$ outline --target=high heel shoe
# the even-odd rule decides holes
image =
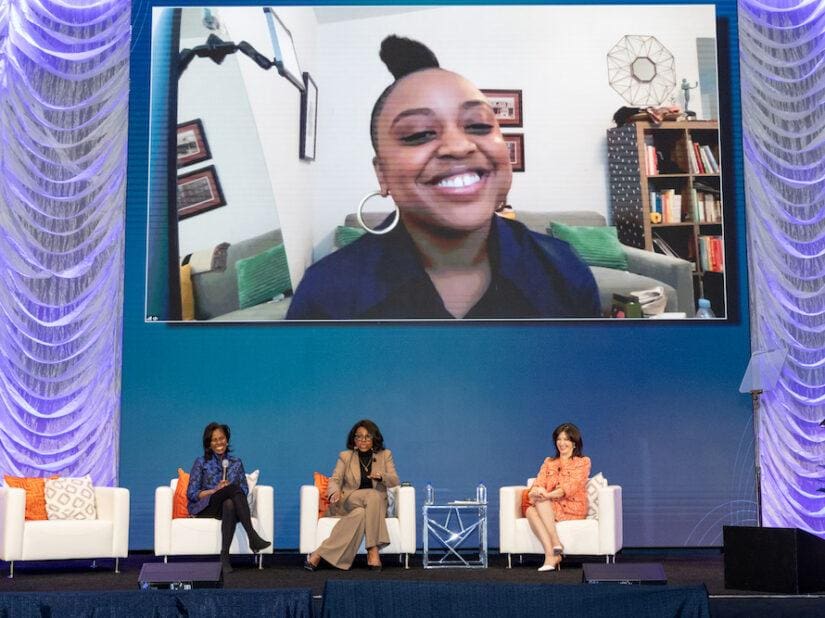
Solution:
[[[303,564],[303,568],[308,571],[312,572],[316,571],[319,567],[319,565],[314,565],[310,560],[310,554],[307,554]]]
[[[270,546],[271,542],[266,540],[261,537],[255,532],[253,532],[249,539],[249,546],[253,553],[257,553]]]
[[[234,570],[231,565],[230,559],[228,553],[221,553],[220,557],[221,569],[223,575],[225,576],[233,572]]]
[[[559,556],[563,555],[564,551],[564,550],[563,546],[559,545],[557,545],[552,547],[554,556]]]
[[[383,568],[381,564],[373,565],[375,564],[369,564],[368,567],[371,571],[375,571],[378,572],[382,571]]]
[[[558,560],[553,564],[544,564],[536,570],[539,572],[545,572],[557,570],[561,569],[562,556],[557,556]]]

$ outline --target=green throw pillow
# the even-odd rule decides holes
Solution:
[[[556,238],[568,242],[583,261],[591,266],[598,266],[624,270],[628,269],[627,260],[623,249],[618,239],[616,228],[611,226],[569,226],[552,221],[548,232]]]
[[[235,265],[237,277],[239,306],[243,309],[271,300],[279,294],[284,293],[291,288],[291,284],[284,244],[279,244],[272,248],[248,258],[238,260]]]
[[[367,231],[361,228],[346,226],[337,226],[335,233],[335,245],[337,248],[341,248],[353,242],[365,234]]]

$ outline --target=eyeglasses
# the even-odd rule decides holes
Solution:
[[[367,434],[363,435],[356,434],[354,437],[355,442],[356,441],[368,441],[372,440],[373,436],[371,434]]]

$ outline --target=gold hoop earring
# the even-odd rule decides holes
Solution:
[[[368,227],[365,222],[362,215],[362,210],[367,201],[378,196],[384,197],[380,191],[374,191],[363,198],[359,204],[356,212],[356,216],[359,224],[369,233],[376,235],[380,235],[387,234],[395,228],[400,219],[400,211],[395,203],[393,203],[395,217],[389,226],[380,230]]]

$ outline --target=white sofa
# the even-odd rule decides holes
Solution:
[[[622,495],[621,486],[609,485],[598,490],[598,498],[597,519],[588,519],[557,522],[557,530],[566,555],[605,556],[605,562],[615,561],[615,555],[623,546],[622,505]],[[521,513],[522,494],[535,480],[529,478],[526,485],[508,486],[500,488],[500,553],[508,553],[508,569],[512,566],[512,554],[545,554],[542,545],[532,531],[527,520]]]
[[[129,511],[129,492],[126,488],[108,487],[95,487],[97,520],[43,520],[25,521],[25,490],[20,488],[0,487],[0,559],[10,563],[10,578],[14,573],[14,562],[25,560],[46,560],[115,558],[115,572],[119,573],[119,559],[128,555]]]
[[[154,550],[155,555],[164,557],[165,563],[170,555],[219,555],[221,550],[221,521],[213,518],[181,518],[173,519],[173,498],[178,479],[172,479],[168,486],[161,486],[156,489],[155,499]],[[256,560],[259,569],[263,568],[263,554],[272,554],[274,546],[274,487],[263,485],[257,485],[252,489],[253,505],[251,514],[253,527],[263,538],[273,543],[257,555]],[[242,526],[238,525],[230,549],[230,554],[252,554],[246,533]]]
[[[416,552],[416,532],[415,489],[409,486],[391,488],[387,491],[395,494],[395,516],[385,518],[391,543],[380,551],[384,554],[403,554],[405,567],[409,569],[409,554]],[[329,535],[339,519],[335,517],[318,517],[319,491],[315,485],[303,485],[300,494],[300,553],[305,554],[313,552]],[[363,541],[358,553],[366,553]]]

